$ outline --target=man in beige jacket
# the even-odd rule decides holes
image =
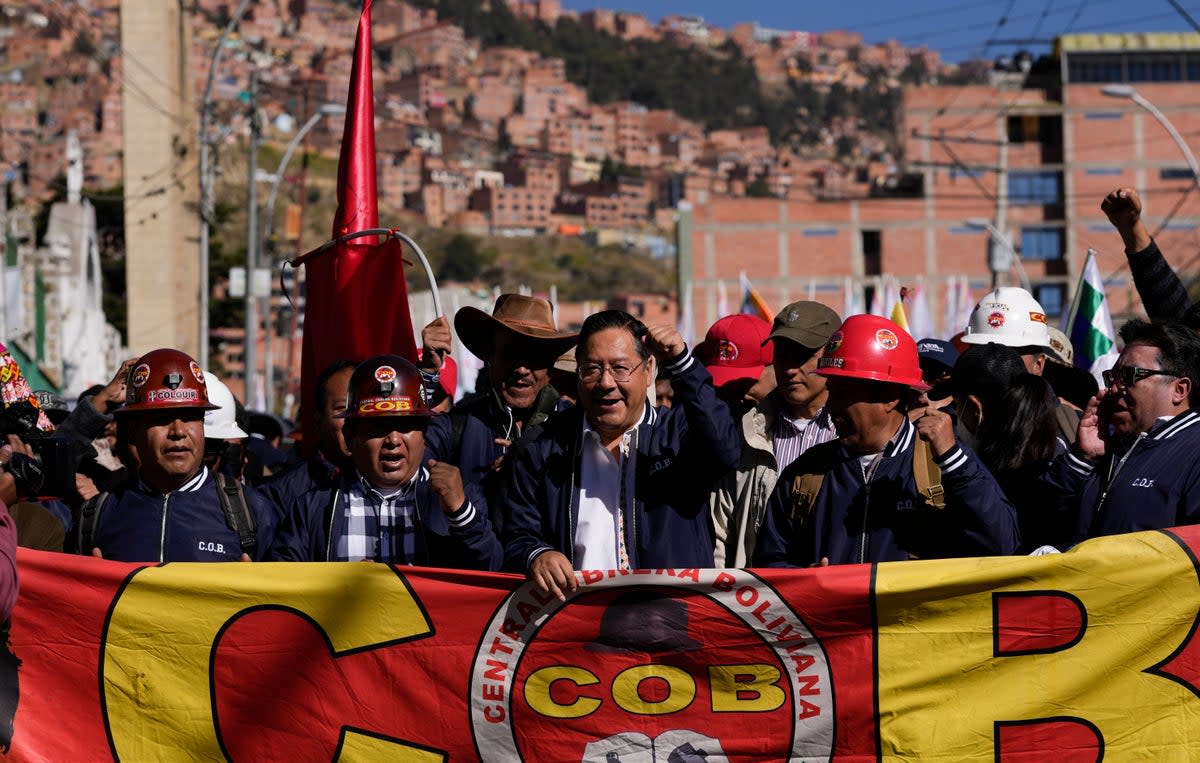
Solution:
[[[828,339],[842,322],[837,313],[818,302],[801,301],[786,305],[775,318],[771,333],[766,341],[774,342],[774,366],[777,388],[741,418],[742,450],[737,469],[726,477],[710,496],[715,543],[714,558],[717,567],[744,567],[750,564],[759,527],[779,473],[807,449],[836,437],[835,429],[824,408],[828,396],[824,377],[815,372]]]

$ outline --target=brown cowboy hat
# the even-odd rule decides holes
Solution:
[[[516,294],[503,294],[498,297],[492,315],[471,306],[461,308],[455,315],[455,328],[460,339],[470,352],[485,361],[492,353],[492,345],[497,331],[503,331],[517,337],[532,341],[542,349],[552,358],[559,356],[578,342],[578,332],[559,332],[554,325],[551,305],[547,300]]]

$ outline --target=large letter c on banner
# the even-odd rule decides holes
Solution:
[[[101,698],[111,751],[117,760],[225,760],[212,707],[210,661],[217,640],[225,625],[246,611],[266,606],[296,610],[322,630],[337,654],[384,647],[433,633],[429,619],[407,583],[390,567],[377,564],[257,564],[228,563],[169,565],[139,569],[130,575],[112,604],[103,636],[100,675]],[[348,732],[340,747],[343,752],[387,747],[389,755],[423,763],[445,760],[440,753]],[[341,602],[364,598],[377,604],[371,607],[314,607],[315,602]],[[297,570],[304,567],[303,585],[298,585]]]

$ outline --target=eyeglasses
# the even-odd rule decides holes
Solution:
[[[629,382],[633,373],[645,363],[640,362],[633,366],[622,364],[612,365],[593,363],[583,363],[578,365],[577,373],[582,382],[593,383],[599,380],[605,371],[608,371],[616,382],[623,383]]]
[[[1120,387],[1128,388],[1141,379],[1156,375],[1173,376],[1178,376],[1168,371],[1142,368],[1133,366],[1117,366],[1111,369],[1102,372],[1102,378],[1106,388],[1118,383]]]

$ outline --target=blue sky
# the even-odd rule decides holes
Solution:
[[[972,58],[993,58],[1002,53],[1012,53],[1023,47],[1036,53],[1049,52],[1049,44],[986,44],[992,38],[1050,38],[1066,32],[1101,32],[1192,31],[1191,25],[1165,0],[959,0],[838,0],[831,2],[784,0],[598,0],[563,0],[564,9],[585,10],[598,7],[640,12],[655,20],[670,14],[700,15],[711,23],[727,28],[740,21],[756,21],[767,27],[817,32],[840,28],[860,31],[869,42],[893,38],[910,45],[924,44],[941,51],[946,61],[957,61]],[[1181,5],[1195,19],[1200,20],[1200,0],[1182,0]]]

